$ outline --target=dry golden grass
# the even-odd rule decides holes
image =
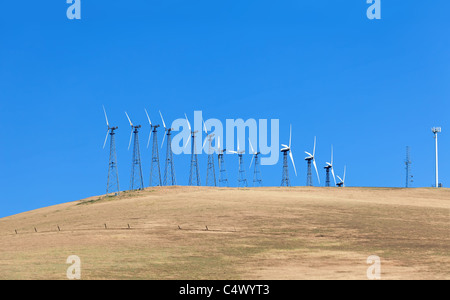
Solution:
[[[450,279],[450,189],[333,188],[278,188],[274,187],[239,189],[196,187],[164,187],[124,193],[119,197],[93,197],[83,200],[44,208],[0,219],[0,279],[66,279],[66,260],[69,255],[78,255],[81,260],[82,279],[366,279],[367,256],[378,255],[381,259],[381,279]]]

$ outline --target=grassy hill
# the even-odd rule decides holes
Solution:
[[[39,209],[0,219],[0,279],[66,279],[67,257],[75,254],[81,258],[82,279],[366,279],[367,259],[371,254],[381,257],[381,279],[450,279],[450,189],[333,188],[310,188],[304,187],[282,188],[275,187],[242,189],[199,187],[159,187],[142,191],[124,192],[119,197],[97,196],[82,200]]]

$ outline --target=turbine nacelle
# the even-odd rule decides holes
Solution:
[[[128,114],[127,113],[126,111],[125,113],[130,124],[131,130],[129,144],[128,149],[128,151],[131,145],[132,136],[133,132],[136,133],[137,133],[139,128],[141,128],[141,125],[134,125],[131,120]]]

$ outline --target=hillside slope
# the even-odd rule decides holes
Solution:
[[[122,193],[120,197],[101,196],[39,209],[0,219],[0,279],[66,279],[67,257],[75,254],[81,258],[82,279],[367,279],[367,259],[371,254],[381,257],[381,279],[450,279],[450,189],[328,188],[279,188],[275,187],[242,189],[197,187],[161,187]]]

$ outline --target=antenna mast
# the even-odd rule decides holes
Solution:
[[[212,146],[212,142],[214,134],[209,134],[207,137],[209,144],[208,158],[207,165],[206,185],[207,186],[217,186],[215,173],[214,156],[213,157],[214,152],[211,146]]]
[[[412,162],[410,159],[410,147],[408,146],[407,145],[406,150],[405,168],[406,170],[406,182],[405,187],[408,188],[410,187],[410,182],[413,182],[411,172],[411,167]]]
[[[439,181],[438,162],[438,137],[437,133],[441,133],[441,127],[433,127],[432,130],[433,134],[434,132],[435,144],[436,158],[435,173],[436,171],[435,180],[435,186],[436,188],[440,187]]]

